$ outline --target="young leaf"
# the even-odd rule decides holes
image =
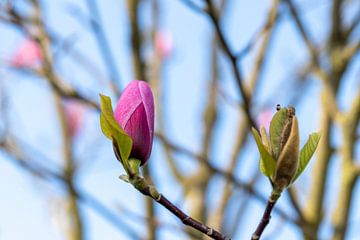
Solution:
[[[309,137],[306,143],[300,152],[300,154],[299,165],[296,173],[293,179],[292,178],[292,182],[295,182],[296,180],[305,169],[310,160],[314,153],[316,149],[320,139],[320,133],[312,133]]]
[[[112,140],[115,139],[119,149],[120,155],[122,162],[126,161],[129,157],[131,152],[132,146],[132,140],[117,123],[114,117],[111,103],[111,99],[108,96],[100,95],[101,108],[100,121],[102,131],[106,137]]]
[[[268,151],[267,152],[266,146],[264,146],[259,135],[259,134],[256,129],[252,128],[252,130],[255,140],[257,144],[260,155],[260,171],[266,176],[270,178],[273,176],[276,167],[276,163],[274,159]]]
[[[275,159],[278,157],[279,153],[281,134],[283,129],[287,119],[288,119],[288,109],[286,108],[281,108],[273,117],[271,121],[269,131],[270,129],[270,138],[272,149],[272,155]]]

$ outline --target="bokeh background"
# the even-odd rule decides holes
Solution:
[[[220,0],[207,1],[197,0],[85,0],[81,1],[59,0],[0,0],[0,240],[31,239],[67,239],[71,240],[110,239],[208,239],[202,235],[186,227],[163,207],[144,197],[131,186],[118,178],[124,171],[113,155],[111,143],[102,135],[99,125],[99,93],[111,96],[114,105],[125,85],[133,79],[147,80],[154,91],[156,106],[156,134],[151,157],[142,172],[166,197],[190,215],[235,239],[249,239],[261,218],[271,187],[267,179],[258,172],[259,155],[249,130],[252,125],[268,125],[278,103],[283,106],[294,105],[300,126],[301,146],[312,132],[321,130],[322,138],[316,153],[305,172],[277,203],[269,225],[264,232],[263,239],[360,239],[360,189],[357,183],[360,173],[359,121],[360,115],[360,0],[258,0],[254,1]]]

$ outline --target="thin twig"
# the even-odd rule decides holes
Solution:
[[[158,134],[156,136],[166,145],[170,148],[175,152],[181,153],[191,157],[201,162],[205,162],[207,167],[212,171],[217,174],[218,174],[233,183],[235,187],[243,189],[248,193],[252,195],[255,199],[265,204],[268,200],[266,198],[253,188],[252,184],[247,183],[243,182],[237,178],[234,174],[230,173],[225,170],[220,169],[213,165],[209,159],[204,159],[204,156],[194,153],[187,149],[180,146],[174,144],[163,136]],[[275,212],[282,218],[288,221],[300,226],[301,223],[287,215],[283,210],[279,209],[275,209]]]
[[[274,200],[272,196],[271,196],[268,201],[263,215],[261,220],[251,238],[251,240],[259,240],[264,230],[268,224],[270,220],[271,216],[271,213],[275,205],[277,200]]]
[[[207,9],[205,8],[203,8],[197,5],[191,0],[180,0],[180,2],[181,2],[185,5],[190,9],[197,13],[202,13],[200,14],[206,13]]]
[[[45,167],[40,164],[36,163],[33,159],[29,158],[30,155],[26,154],[20,150],[20,148],[14,141],[10,140],[14,137],[10,136],[6,138],[6,140],[0,142],[0,148],[4,150],[10,157],[4,159],[7,159],[29,173],[37,177],[42,180],[46,181],[50,183],[54,180],[66,185],[66,179],[58,172]],[[141,235],[140,237],[135,230],[120,218],[110,209],[101,202],[95,197],[86,191],[79,188],[73,188],[75,195],[79,201],[90,207],[91,209],[121,232],[125,233],[132,239],[141,239]],[[29,151],[35,154],[30,154],[36,156],[41,156],[42,160],[44,160],[40,162],[51,162],[53,161],[43,154],[24,142],[22,142],[21,145],[26,145],[26,147],[32,149]]]
[[[247,119],[251,126],[257,128],[256,122],[253,118],[250,111],[250,104],[251,100],[244,86],[242,74],[238,66],[237,61],[238,60],[234,54],[232,52],[223,32],[223,30],[220,26],[220,25],[215,7],[212,2],[211,0],[207,0],[208,11],[208,15],[215,28],[217,35],[222,46],[222,48],[224,52],[228,57],[231,63],[232,69],[238,86],[240,91],[240,94],[243,100],[243,106],[245,113]]]
[[[164,196],[161,193],[158,198],[154,198],[150,191],[150,187],[146,187],[140,192],[143,194],[151,198],[152,198],[167,209],[183,222],[183,224],[193,228],[205,234],[213,239],[218,240],[229,240],[231,239],[210,227],[206,226],[205,224],[201,223],[194,219],[189,216],[176,206]]]
[[[105,33],[100,25],[101,19],[98,7],[95,0],[87,0],[86,3],[90,13],[92,17],[90,20],[91,27],[98,44],[99,49],[101,50],[100,52],[106,67],[107,67],[110,76],[114,84],[114,85],[118,87],[118,89],[121,89],[121,82],[120,75],[113,56],[109,43],[106,37]]]

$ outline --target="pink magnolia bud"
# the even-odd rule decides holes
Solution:
[[[272,119],[273,115],[273,110],[269,108],[267,108],[262,111],[261,111],[257,120],[258,127],[259,126],[264,126],[267,131],[269,131],[270,123]]]
[[[173,41],[171,36],[168,32],[164,31],[160,31],[156,33],[155,38],[155,50],[158,55],[163,59],[169,57],[171,54],[173,50]]]
[[[154,132],[154,101],[152,92],[150,87],[145,81],[134,80],[128,84],[122,93],[116,107],[114,114],[115,119],[124,130],[133,140],[133,147],[129,158],[135,158],[141,160],[141,165],[145,164],[149,157],[151,152]]]
[[[65,118],[68,128],[70,135],[72,138],[76,136],[80,130],[81,127],[84,121],[85,107],[83,104],[76,100],[68,100],[64,101],[64,106]]]
[[[42,53],[40,48],[37,42],[34,41],[29,39],[25,39],[16,50],[11,57],[10,62],[10,64],[14,67],[20,68],[27,67],[32,67],[36,64],[42,61]]]

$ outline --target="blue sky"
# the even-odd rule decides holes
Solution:
[[[177,0],[161,0],[161,27],[170,32],[174,41],[174,53],[164,66],[163,77],[166,90],[166,131],[173,141],[194,151],[201,149],[202,107],[206,100],[207,81],[210,75],[209,66],[212,27],[207,17],[194,12]],[[59,184],[50,184],[37,180],[13,164],[4,153],[0,152],[0,240],[29,239],[65,239],[61,230],[65,216],[60,210],[64,205]],[[78,178],[80,187],[95,196],[114,211],[118,211],[120,217],[140,233],[145,233],[144,223],[135,216],[144,213],[143,197],[129,185],[117,179],[123,170],[113,156],[110,142],[101,136],[97,112],[88,112],[82,136],[75,144],[76,154],[84,163]],[[10,108],[11,131],[24,141],[43,153],[46,157],[37,157],[38,161],[48,165],[61,164],[61,143],[58,138],[59,131],[47,85],[43,80],[0,67],[0,80],[6,85]],[[290,104],[288,91],[292,86],[297,67],[306,60],[307,51],[285,10],[284,15],[276,29],[265,70],[253,101],[254,115],[266,106],[285,105]],[[101,73],[106,76],[106,70],[89,27],[82,18],[89,15],[83,1],[43,1],[47,25],[57,34],[73,41],[73,47],[83,53],[93,61]],[[125,1],[98,0],[104,29],[109,41],[120,75],[122,87],[132,79],[131,62]],[[264,21],[270,2],[265,0],[251,1],[230,1],[227,14],[222,23],[228,40],[234,52],[241,50]],[[223,167],[230,158],[232,136],[238,122],[239,112],[224,100],[220,100],[222,117],[219,121],[214,144],[216,150],[211,154],[216,166]],[[91,74],[85,73],[67,53],[61,53],[58,68],[59,73],[71,84],[81,89],[89,97],[97,101],[98,93],[111,94],[107,86],[96,81]],[[318,129],[319,93],[322,87],[318,80],[310,79],[311,86],[297,107],[302,146],[310,133]],[[160,144],[155,140],[150,166],[154,171],[156,185],[166,196],[186,209],[188,203],[178,202],[182,192],[174,178],[169,174]],[[87,239],[129,239],[112,226],[87,206],[81,205]],[[324,0],[315,2],[306,0],[304,4],[304,19],[311,27],[311,35],[315,41],[320,42],[328,31],[324,26],[330,4]],[[0,24],[0,62],[4,61],[21,41],[23,36],[6,25]],[[259,220],[265,206],[254,200],[248,206],[245,225],[239,227],[238,233],[234,239],[244,239],[249,237]],[[349,72],[346,84],[340,91],[339,105],[345,110],[358,85],[359,65],[358,56],[356,63]],[[230,98],[240,101],[237,88],[227,59],[222,56],[220,73],[222,77],[220,83]],[[254,172],[253,163],[258,158],[252,138],[248,149],[240,156],[243,163],[238,170],[240,179],[247,180]],[[178,220],[159,206],[157,210],[160,220],[169,223],[170,227],[160,231],[161,239],[184,239],[183,235],[173,233],[175,228],[180,226]],[[275,239],[301,239],[301,233],[289,224],[285,224]],[[348,239],[354,239],[359,233],[355,225],[359,223],[360,209],[356,203],[352,211]],[[177,156],[183,171],[192,172],[195,166],[194,161],[184,156]],[[254,57],[251,53],[240,64],[245,76],[251,72]],[[311,169],[297,182],[300,192],[306,192],[309,185]],[[223,187],[220,179],[212,184],[209,199],[213,202],[217,201],[216,190]],[[275,213],[266,233],[276,231],[282,222]],[[150,21],[149,4],[144,1],[141,21],[146,25]],[[270,191],[270,186],[264,177],[257,187],[265,197]],[[277,205],[288,213],[292,212],[284,196]],[[325,240],[330,236],[329,228],[325,226],[321,235]],[[331,166],[332,177],[336,179],[337,162]],[[330,201],[337,192],[333,191],[327,197],[330,207],[333,207]],[[131,209],[134,215],[130,218],[123,208]],[[333,141],[338,142],[339,133],[335,132]],[[329,182],[329,187],[336,189],[336,182]],[[239,198],[243,195],[243,191],[238,191]],[[360,198],[358,189],[355,194]],[[78,14],[73,15],[74,8]]]

